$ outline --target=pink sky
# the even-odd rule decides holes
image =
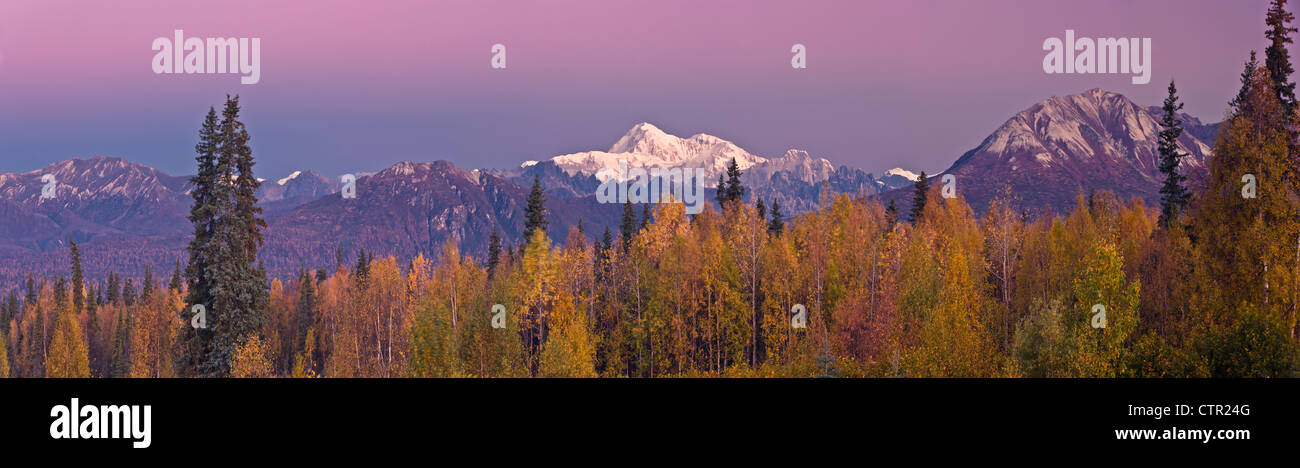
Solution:
[[[121,156],[179,174],[192,170],[192,145],[201,115],[227,93],[242,94],[262,174],[273,178],[304,167],[328,174],[379,169],[399,160],[448,159],[463,167],[509,167],[523,160],[607,147],[637,122],[648,121],[679,135],[710,132],[767,157],[795,148],[873,172],[897,166],[934,172],[945,167],[1015,113],[1044,98],[1099,87],[1125,94],[1141,104],[1158,105],[1169,78],[1177,78],[1188,112],[1210,121],[1219,120],[1249,49],[1263,50],[1264,0],[1182,1],[568,1],[224,1],[220,2],[4,0],[0,4],[0,171],[31,170],[56,160],[100,154]],[[1061,76],[1042,73],[1043,39],[1062,36],[1068,27],[1087,37],[1152,37],[1154,69],[1150,85],[1132,85],[1124,75]],[[262,82],[244,87],[234,75],[155,75],[150,69],[152,38],[171,35],[176,28],[193,37],[261,37]],[[791,70],[789,49],[796,42],[808,46],[808,70]],[[508,46],[508,70],[489,69],[490,45]]]

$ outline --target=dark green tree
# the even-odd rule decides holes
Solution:
[[[767,218],[767,209],[765,203],[761,197],[755,197],[756,199],[755,205],[757,213],[758,218],[766,220]]]
[[[106,299],[107,303],[115,305],[120,304],[121,292],[121,288],[120,279],[114,271],[110,270],[108,274],[107,285],[108,290],[107,292]]]
[[[487,264],[487,276],[489,280],[493,279],[496,270],[500,261],[500,256],[502,249],[501,240],[496,226],[494,224],[489,240]]]
[[[727,168],[726,176],[727,176],[725,191],[726,195],[725,200],[743,200],[745,193],[745,188],[742,184],[740,179],[742,174],[735,159],[733,157]]]
[[[1183,104],[1178,102],[1177,89],[1172,79],[1168,87],[1168,95],[1163,105],[1163,115],[1160,123],[1163,128],[1159,133],[1158,150],[1160,156],[1159,171],[1166,176],[1164,183],[1160,190],[1161,198],[1161,211],[1158,224],[1167,227],[1178,222],[1181,214],[1190,199],[1190,193],[1184,185],[1184,176],[1177,171],[1181,159],[1186,155],[1179,150],[1178,139],[1183,132],[1182,120],[1178,118],[1178,112],[1183,108]]]
[[[184,274],[186,282],[185,307],[179,312],[182,324],[177,338],[180,350],[177,354],[175,366],[180,376],[199,376],[211,346],[212,328],[198,329],[190,327],[193,306],[199,305],[210,309],[212,300],[212,266],[217,260],[217,249],[213,239],[218,229],[218,220],[227,206],[226,192],[225,188],[231,171],[218,166],[218,153],[222,144],[222,125],[214,108],[210,107],[202,123],[199,133],[199,140],[195,147],[197,168],[196,175],[190,178],[192,205],[188,218],[194,227],[193,236],[187,247],[189,256]],[[117,295],[115,285],[110,277],[109,301]]]
[[[1295,19],[1294,15],[1286,10],[1286,0],[1273,0],[1266,16],[1266,24],[1268,28],[1265,34],[1270,43],[1266,50],[1266,57],[1265,64],[1272,79],[1274,90],[1282,105],[1285,117],[1289,118],[1293,114],[1296,104],[1295,88],[1296,84],[1288,78],[1295,71],[1289,59],[1287,45],[1293,42],[1290,33],[1297,32],[1297,28],[1290,27],[1289,23]]]
[[[914,185],[914,191],[913,204],[908,221],[914,223],[921,219],[928,199],[929,185],[928,179],[926,174],[923,170],[918,177],[918,179]]]
[[[525,239],[525,244],[532,238],[532,234],[537,228],[546,231],[549,223],[546,216],[545,201],[545,194],[540,184],[539,178],[535,175],[533,184],[528,195],[525,216],[525,227],[523,232]]]
[[[778,201],[774,200],[772,204],[770,216],[771,218],[768,228],[770,232],[779,236],[783,234],[784,224],[783,216],[780,210],[780,206]]]
[[[1240,77],[1241,86],[1238,94],[1230,103],[1230,111],[1235,114],[1241,111],[1241,106],[1246,103],[1250,91],[1250,87],[1255,70],[1259,67],[1256,56],[1256,52],[1252,50],[1250,53],[1249,59],[1245,64],[1244,69]]]
[[[898,210],[895,201],[891,199],[885,210],[885,216],[889,232],[892,231],[898,222]]]
[[[183,285],[182,281],[180,260],[179,257],[176,261],[176,265],[168,285],[168,288],[178,293],[181,292]]]
[[[300,273],[299,286],[299,294],[297,304],[297,332],[295,354],[304,352],[306,348],[306,341],[308,330],[314,326],[316,318],[317,301],[313,278],[309,271],[303,269]]]
[[[635,212],[630,201],[625,201],[623,213],[620,228],[620,232],[623,252],[626,254],[631,245],[632,239],[637,229],[637,220]]]
[[[80,314],[85,306],[84,299],[84,277],[81,262],[81,258],[77,244],[69,238],[71,261],[72,280],[71,301],[73,314]]]

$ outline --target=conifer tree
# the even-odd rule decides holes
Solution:
[[[761,197],[755,197],[756,201],[755,205],[758,218],[766,220],[767,218],[767,209],[765,203]]]
[[[898,219],[898,210],[895,201],[891,199],[885,211],[886,221],[890,232],[897,225]]]
[[[71,297],[72,311],[74,315],[79,314],[83,311],[85,298],[84,291],[84,280],[81,262],[81,258],[77,244],[69,238],[71,257],[72,283]]]
[[[928,198],[929,186],[928,178],[923,170],[914,185],[914,192],[913,205],[910,214],[909,220],[914,223],[921,219]]]
[[[193,236],[187,247],[189,258],[185,269],[186,287],[185,306],[180,313],[182,325],[178,338],[180,351],[177,355],[176,367],[180,376],[200,376],[200,368],[208,353],[212,336],[212,328],[196,329],[188,325],[193,306],[200,305],[206,309],[211,307],[212,266],[217,259],[216,247],[212,241],[217,231],[217,222],[225,209],[224,182],[230,180],[228,172],[217,166],[222,136],[221,125],[214,107],[210,107],[199,131],[199,140],[195,147],[197,172],[190,180],[192,188],[190,193],[193,201],[188,219],[194,226]],[[116,288],[110,276],[110,302],[115,295]]]
[[[780,210],[780,206],[778,201],[774,200],[772,204],[770,216],[771,220],[769,224],[769,232],[770,232],[779,236],[783,234],[784,228],[784,223],[783,216]]]
[[[727,195],[726,185],[724,175],[719,174],[715,197],[720,209],[722,209],[724,202],[728,200]]]
[[[146,264],[145,269],[143,282],[140,295],[140,302],[144,303],[148,301],[152,294],[154,287],[153,277],[151,268],[151,264]]]
[[[1286,0],[1273,0],[1266,16],[1266,24],[1268,28],[1265,34],[1270,44],[1266,49],[1266,56],[1265,65],[1270,75],[1273,86],[1274,92],[1282,105],[1285,117],[1289,119],[1293,114],[1296,106],[1295,83],[1289,80],[1294,70],[1289,58],[1288,45],[1292,43],[1291,33],[1297,32],[1297,28],[1288,26],[1290,22],[1294,20],[1294,15],[1286,10]]]
[[[127,278],[123,286],[122,297],[122,302],[125,307],[130,307],[135,305],[136,301],[136,297],[132,278]]]
[[[523,232],[525,241],[530,240],[534,231],[538,229],[546,231],[549,223],[546,217],[545,201],[545,194],[541,187],[538,176],[535,175],[533,184],[528,195],[525,216],[525,228]]]
[[[1240,85],[1239,92],[1230,103],[1230,113],[1234,114],[1239,112],[1242,105],[1246,102],[1250,89],[1251,82],[1253,78],[1253,74],[1258,68],[1258,64],[1256,56],[1256,52],[1252,50],[1248,60],[1240,77]]]
[[[1177,117],[1184,104],[1178,102],[1177,89],[1172,79],[1168,88],[1168,95],[1163,105],[1164,114],[1160,123],[1163,128],[1159,133],[1158,150],[1160,156],[1159,171],[1166,176],[1164,183],[1160,190],[1161,196],[1161,211],[1159,219],[1160,225],[1167,227],[1179,221],[1179,217],[1190,198],[1190,194],[1183,184],[1185,177],[1177,171],[1181,158],[1186,155],[1179,150],[1178,140],[1183,131],[1182,120]]]
[[[726,195],[725,200],[743,200],[745,193],[745,188],[742,184],[740,179],[742,172],[739,168],[735,158],[733,158],[727,168],[726,176],[727,176],[725,189]]]
[[[181,267],[179,258],[178,258],[171,278],[168,285],[168,289],[175,291],[179,294],[182,290],[182,286],[183,286],[181,274]]]
[[[121,295],[121,290],[120,279],[115,272],[110,269],[108,276],[107,283],[108,293],[107,291],[106,299],[107,303],[115,305],[120,304]]]
[[[631,245],[632,239],[637,229],[637,221],[635,212],[630,201],[625,201],[623,213],[620,228],[623,253],[627,253]]]
[[[297,332],[295,354],[304,352],[307,344],[306,340],[308,332],[315,323],[317,302],[315,289],[311,274],[304,269],[300,274],[299,296],[297,303]]]
[[[501,240],[496,226],[494,225],[489,239],[489,243],[487,263],[487,276],[488,280],[492,280],[500,261],[500,256],[502,249]]]

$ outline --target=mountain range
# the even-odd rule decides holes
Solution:
[[[1120,94],[1094,89],[1076,95],[1051,97],[1018,113],[996,129],[976,147],[963,154],[947,170],[927,176],[937,178],[931,184],[940,183],[943,175],[955,175],[957,192],[979,213],[985,210],[1001,189],[1009,188],[1012,196],[1020,200],[1021,208],[1032,212],[1067,211],[1073,208],[1077,196],[1096,190],[1111,190],[1124,199],[1139,197],[1153,204],[1159,201],[1159,188],[1164,178],[1159,172],[1158,138],[1160,130],[1160,108],[1139,106]],[[1179,167],[1180,172],[1194,179],[1207,168],[1217,124],[1205,125],[1192,116],[1181,114],[1186,130],[1179,139],[1180,151],[1186,154]],[[910,209],[912,194],[910,190],[895,189],[880,195],[881,199],[895,201],[902,210]]]
[[[483,255],[494,227],[508,243],[520,243],[528,189],[536,179],[546,192],[552,239],[562,240],[580,221],[591,239],[607,227],[616,234],[623,207],[595,201],[601,169],[616,169],[622,160],[630,167],[680,167],[705,169],[710,202],[715,182],[734,158],[750,196],[778,202],[788,217],[817,207],[823,191],[895,201],[906,210],[917,174],[899,167],[876,175],[792,148],[777,156],[758,156],[723,138],[701,133],[685,138],[666,133],[650,123],[638,123],[606,150],[567,154],[506,169],[462,169],[446,161],[422,162],[403,161],[374,174],[357,173],[356,199],[341,198],[339,180],[304,169],[277,180],[263,180],[258,196],[267,221],[266,243],[260,257],[272,275],[285,278],[301,268],[333,267],[340,249],[349,262],[359,248],[404,259],[437,252],[444,241],[454,239],[468,254]],[[105,276],[110,268],[136,278],[151,264],[157,277],[169,275],[175,263],[184,259],[190,201],[188,176],[174,176],[121,158],[97,156],[56,162],[31,172],[0,175],[0,251],[0,291],[19,284],[30,270],[42,275],[67,272],[67,239],[81,243],[84,269],[91,278]],[[1076,195],[1092,189],[1112,189],[1122,196],[1158,200],[1159,179],[1156,148],[1159,109],[1139,106],[1118,94],[1093,89],[1078,95],[1048,98],[1013,116],[937,176],[957,175],[958,191],[980,212],[1000,189],[1008,186],[1028,211],[1068,208]],[[1215,127],[1184,114],[1187,130],[1179,142],[1187,154],[1182,170],[1191,173],[1206,168]],[[58,181],[54,199],[40,197],[46,173]]]

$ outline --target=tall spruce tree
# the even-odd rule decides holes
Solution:
[[[898,222],[898,210],[895,201],[891,199],[885,210],[885,216],[889,232],[892,231]]]
[[[238,97],[228,97],[222,113],[220,144],[218,150],[219,185],[225,186],[225,208],[218,219],[216,231],[212,239],[217,254],[212,270],[212,301],[208,323],[213,332],[211,349],[201,368],[202,375],[226,376],[237,345],[250,338],[260,338],[269,301],[269,293],[264,272],[256,255],[262,244],[262,229],[266,224],[261,218],[255,194],[259,185],[253,173],[253,160],[247,130],[241,121]]]
[[[317,303],[314,281],[309,270],[301,270],[299,281],[299,295],[297,303],[297,316],[298,320],[296,333],[295,354],[304,352],[306,348],[306,339],[309,331],[315,324]]]
[[[525,216],[524,242],[525,246],[531,239],[534,231],[538,229],[546,231],[549,223],[546,217],[545,201],[545,194],[541,187],[538,176],[535,175],[533,184],[528,195]]]
[[[183,284],[182,281],[180,260],[178,258],[170,280],[168,284],[168,288],[178,293],[182,291]]]
[[[625,201],[623,213],[620,226],[620,232],[622,244],[622,251],[626,254],[631,245],[631,241],[637,230],[637,218],[633,207],[630,201]]]
[[[499,264],[502,249],[501,240],[496,226],[494,224],[489,240],[487,264],[487,278],[490,280],[494,278],[495,272]]]
[[[110,269],[108,274],[107,285],[108,290],[106,294],[106,302],[109,304],[116,305],[120,304],[120,294],[121,290],[120,279],[114,271]]]
[[[1295,83],[1290,81],[1290,75],[1295,71],[1290,61],[1287,45],[1293,42],[1290,34],[1298,30],[1294,27],[1290,27],[1289,23],[1295,19],[1294,15],[1286,10],[1286,0],[1273,0],[1266,16],[1266,24],[1268,28],[1265,34],[1270,43],[1266,50],[1266,57],[1265,64],[1273,84],[1274,91],[1282,106],[1285,117],[1290,118],[1293,114],[1296,106]]]
[[[249,337],[260,337],[269,297],[265,271],[257,260],[257,253],[263,242],[262,230],[265,226],[255,194],[260,185],[253,172],[254,163],[247,130],[240,118],[239,98],[227,96],[219,123],[211,108],[200,130],[200,142],[196,146],[198,173],[193,179],[191,220],[195,228],[195,236],[190,245],[190,262],[186,270],[188,289],[178,356],[176,366],[181,375],[225,376],[236,345]],[[208,318],[208,328],[196,329],[189,327],[192,305],[204,305]]]
[[[783,216],[780,210],[779,201],[773,200],[770,214],[771,218],[768,228],[768,231],[779,236],[783,234],[784,224]]]
[[[141,303],[149,300],[152,294],[152,290],[154,289],[154,284],[151,266],[152,265],[147,263],[145,267],[144,277],[140,297]]]
[[[1246,103],[1254,73],[1258,68],[1256,52],[1251,50],[1248,61],[1245,64],[1244,69],[1240,77],[1240,86],[1238,95],[1230,102],[1230,113],[1235,114],[1239,112],[1242,105]]]
[[[1183,108],[1183,104],[1178,102],[1177,89],[1172,79],[1168,87],[1168,95],[1163,104],[1163,115],[1160,123],[1163,128],[1159,133],[1158,142],[1158,151],[1160,156],[1159,171],[1166,176],[1164,183],[1160,190],[1161,198],[1161,210],[1159,221],[1160,226],[1168,227],[1177,222],[1191,195],[1184,185],[1185,177],[1177,171],[1181,158],[1186,155],[1179,150],[1178,140],[1183,131],[1182,120],[1178,118],[1178,112]]]
[[[926,173],[922,171],[914,185],[914,190],[913,205],[909,217],[909,221],[914,223],[921,219],[928,199],[929,185],[928,179]]]
[[[727,177],[725,190],[726,194],[726,200],[743,200],[745,193],[745,189],[740,180],[742,172],[739,168],[735,158],[732,158],[727,168],[726,175]]]
[[[215,246],[212,241],[217,229],[217,221],[225,208],[223,170],[218,167],[218,154],[221,144],[221,123],[214,108],[210,107],[199,131],[199,140],[195,147],[197,172],[190,180],[192,188],[190,193],[193,201],[188,218],[194,229],[192,238],[187,247],[189,258],[185,268],[186,288],[185,306],[180,312],[182,324],[178,336],[180,352],[177,353],[175,366],[180,376],[198,376],[211,346],[212,328],[195,329],[189,325],[194,305],[210,308],[212,299],[211,287],[212,267],[215,260]],[[116,288],[110,276],[110,302],[116,294]]]
[[[80,314],[85,306],[84,297],[84,279],[79,250],[78,245],[69,238],[71,262],[72,280],[71,301],[73,314]]]

